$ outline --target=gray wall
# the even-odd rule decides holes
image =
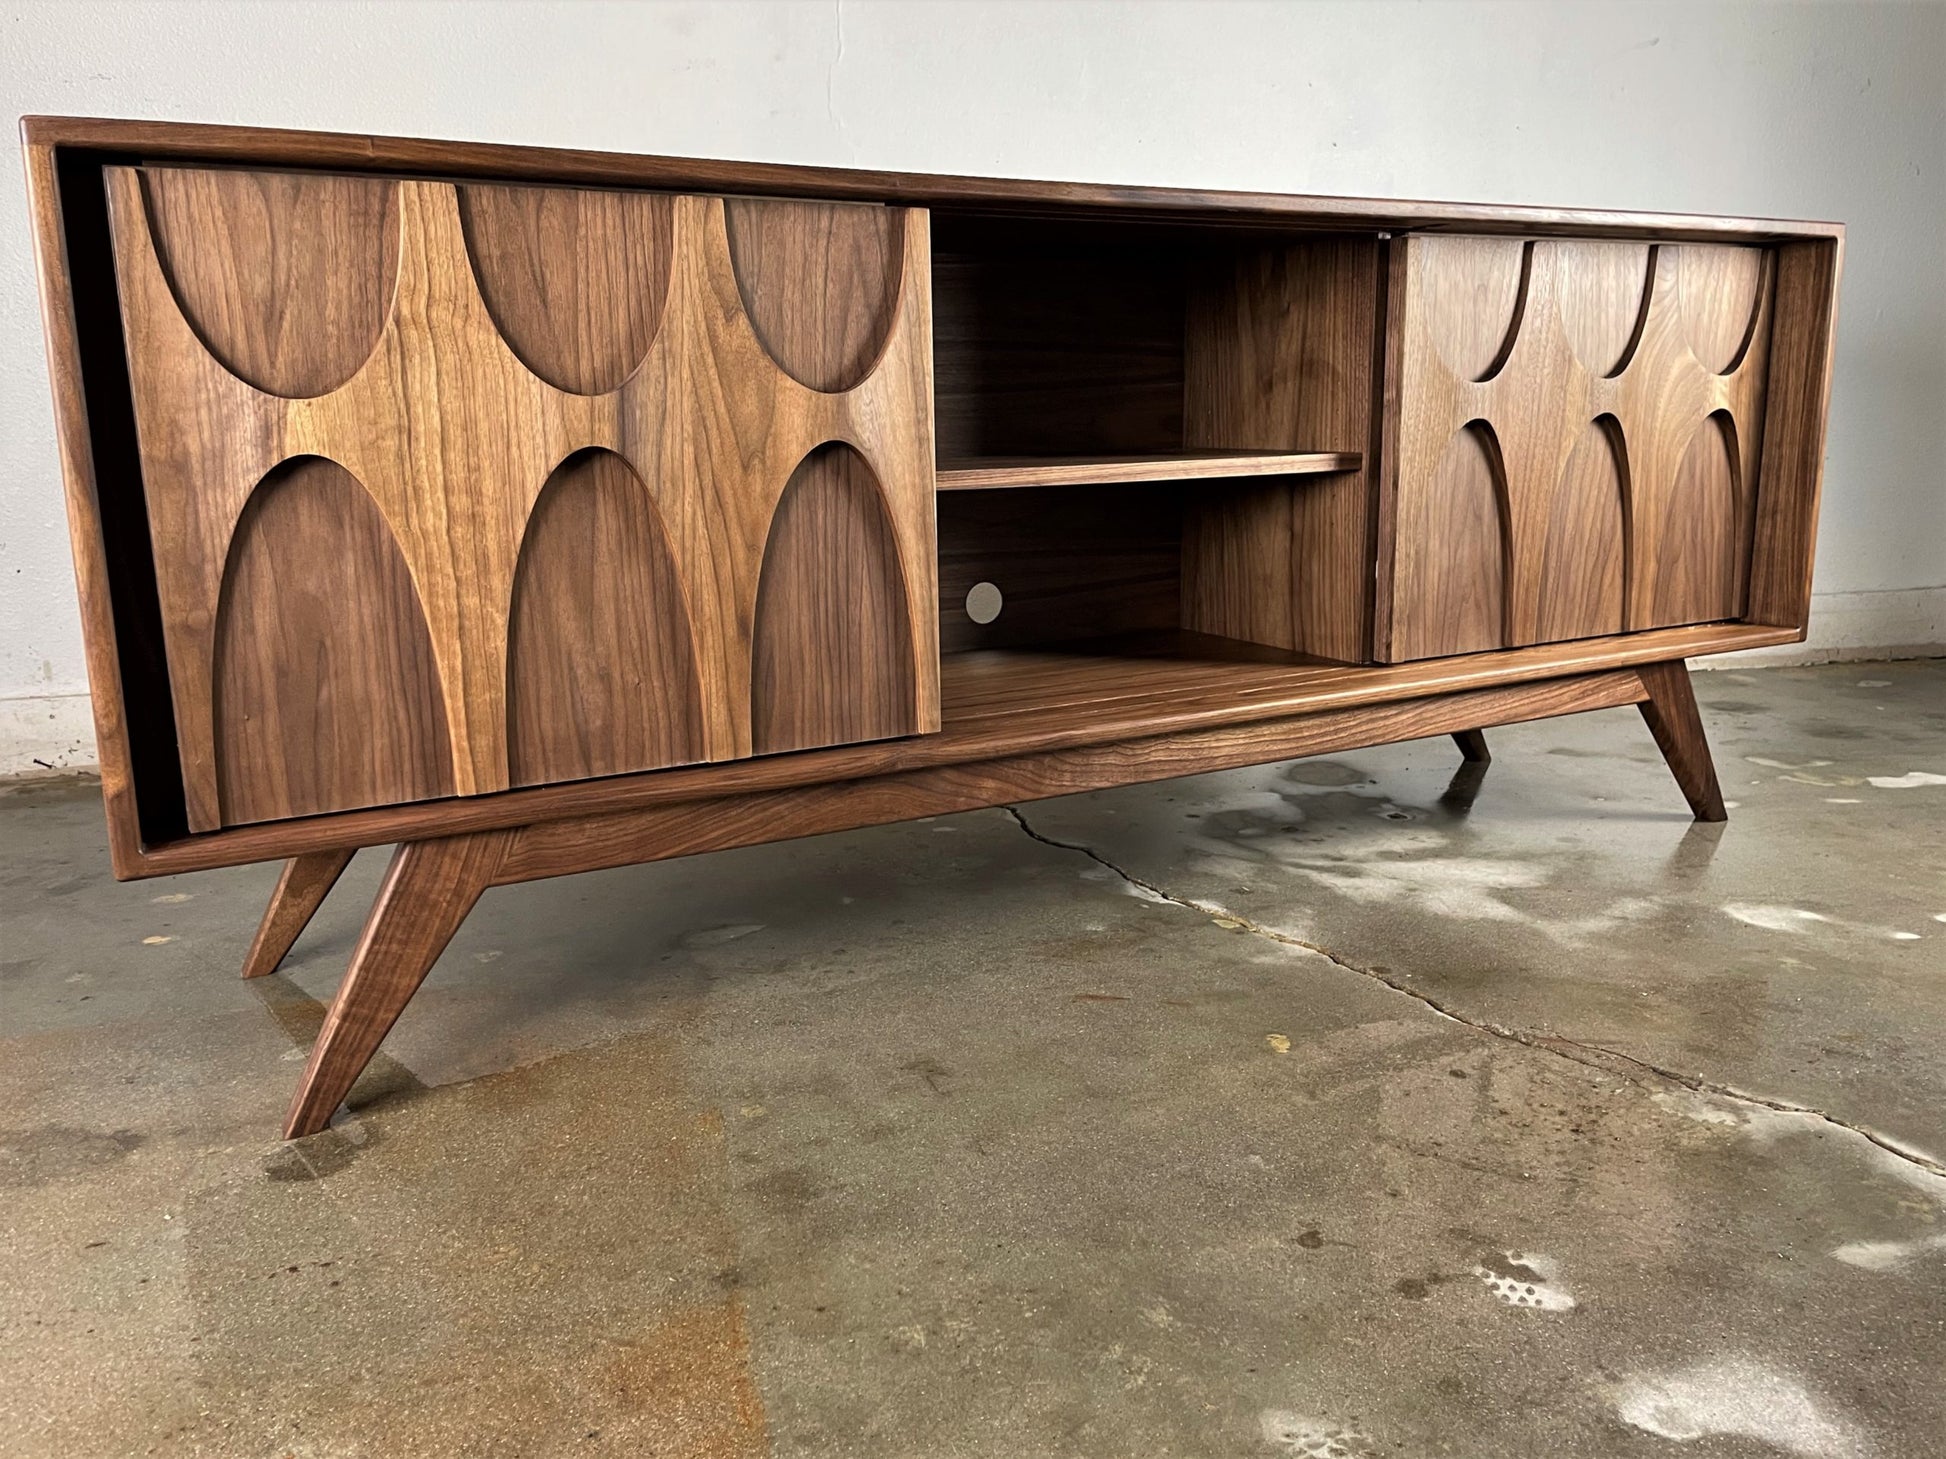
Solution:
[[[1835,651],[1946,640],[1946,5],[1355,3],[1017,3],[385,4],[63,3],[0,6],[4,109],[308,127],[810,163],[1143,183],[1833,218],[1850,225],[1813,642]],[[5,149],[0,209],[0,769],[90,761],[92,746],[17,152]]]

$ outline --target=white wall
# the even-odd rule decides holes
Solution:
[[[1850,226],[1813,641],[1849,651],[1946,641],[1946,5],[1626,3],[999,3],[995,1],[640,4],[186,3],[171,5],[63,2],[0,5],[0,109],[338,129],[748,159],[1109,181],[1844,219]],[[0,769],[91,760],[84,670],[42,356],[18,152],[1,149],[0,218]]]

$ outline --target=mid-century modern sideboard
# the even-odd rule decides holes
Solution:
[[[288,862],[244,972],[274,969],[357,847],[398,845],[286,1121],[290,1136],[322,1129],[482,890],[500,884],[1441,733],[1483,756],[1482,727],[1637,703],[1696,816],[1724,816],[1684,659],[1804,636],[1843,231],[1833,224],[999,181],[159,123],[32,117],[24,123],[46,328],[115,873],[124,879],[279,858]]]

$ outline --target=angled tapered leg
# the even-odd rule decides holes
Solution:
[[[1485,764],[1490,762],[1491,756],[1483,730],[1473,729],[1455,732],[1452,737],[1462,754],[1463,759],[1469,763]]]
[[[309,854],[287,861],[245,960],[242,976],[247,979],[268,975],[278,967],[355,854],[350,849]]]
[[[327,1013],[285,1124],[286,1139],[310,1134],[324,1128],[498,868],[511,833],[496,830],[398,846],[340,986]]]
[[[1686,665],[1681,659],[1639,668],[1638,674],[1650,697],[1638,706],[1697,820],[1719,822],[1728,819]]]

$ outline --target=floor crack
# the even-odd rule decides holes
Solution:
[[[1048,847],[1083,854],[1117,877],[1155,899],[1213,918],[1220,918],[1269,941],[1316,954],[1340,968],[1366,978],[1415,1001],[1442,1018],[1502,1040],[1561,1057],[1608,1074],[1629,1077],[1646,1075],[1701,1093],[1778,1112],[1810,1117],[1856,1136],[1901,1161],[1940,1178],[1946,1178],[1946,1167],[1928,1156],[1869,1129],[1849,1123],[1815,1107],[1756,1094],[1602,1046],[1563,1036],[1536,1034],[1459,1012],[1436,998],[1395,979],[1382,970],[1350,962],[1325,947],[1265,925],[1230,908],[1177,894],[1132,872],[1086,844],[1055,839],[1036,830],[1016,805],[1003,807],[1028,837]]]

